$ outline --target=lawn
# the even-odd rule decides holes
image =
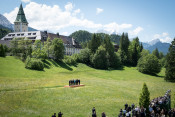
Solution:
[[[18,59],[8,56],[5,58],[0,57],[0,116],[5,117],[17,117],[21,116],[30,117],[51,117],[52,114],[62,111],[65,117],[87,117],[91,116],[91,111],[92,107],[95,107],[97,112],[97,116],[100,116],[102,112],[106,113],[108,117],[115,117],[119,114],[119,109],[124,107],[124,105],[126,102],[131,105],[133,103],[138,104],[139,95],[141,91],[144,82],[146,83],[149,89],[150,93],[152,99],[159,96],[163,96],[165,92],[170,88],[174,94],[175,90],[175,84],[168,82],[164,81],[164,76],[165,68],[157,75],[159,76],[154,76],[143,74],[137,71],[136,67],[125,67],[121,70],[97,70],[87,66],[83,64],[79,64],[76,66],[69,66],[63,63],[57,63],[51,60],[47,60],[44,71],[40,71],[30,70],[24,68],[25,64]],[[85,84],[85,87],[71,88],[64,88],[64,85],[68,85],[68,81],[71,79],[81,79],[81,84]]]

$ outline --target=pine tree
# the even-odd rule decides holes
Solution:
[[[92,36],[92,39],[88,45],[89,47],[88,48],[92,51],[90,52],[95,53],[98,48],[101,44],[101,39],[99,35],[96,35],[95,32]]]
[[[140,48],[140,52],[142,52],[143,48],[143,46],[141,42]]]
[[[159,56],[159,52],[157,48],[151,53],[154,55],[159,59],[160,57]]]
[[[169,51],[166,58],[166,65],[165,68],[166,66],[165,78],[166,82],[167,80],[170,81],[175,81],[175,37],[171,44],[169,48]]]
[[[139,102],[140,107],[142,107],[146,108],[146,113],[148,114],[149,113],[149,109],[150,97],[150,93],[146,84],[145,82],[143,85],[142,92],[140,93]]]
[[[136,66],[137,64],[138,59],[138,55],[137,46],[135,42],[134,49],[132,55],[132,62],[133,66]]]

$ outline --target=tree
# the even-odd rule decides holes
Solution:
[[[92,60],[93,66],[98,69],[107,69],[109,65],[108,55],[105,48],[101,45],[97,50],[95,54],[93,55]]]
[[[45,60],[47,56],[46,52],[44,51],[43,44],[40,40],[36,40],[34,44],[34,48],[32,54],[33,57],[39,59]]]
[[[15,38],[11,41],[10,42],[11,51],[13,56],[19,56],[19,47],[18,40],[20,39]]]
[[[159,52],[157,48],[154,50],[153,50],[152,54],[155,55],[159,60],[160,56],[159,58]]]
[[[62,60],[64,57],[65,50],[62,39],[56,38],[52,41],[53,55],[54,59],[58,61]]]
[[[175,37],[171,44],[169,48],[169,51],[166,58],[166,63],[165,67],[166,69],[165,76],[165,80],[168,81],[175,81]]]
[[[99,35],[96,35],[95,32],[92,36],[92,39],[89,43],[88,48],[92,51],[90,52],[95,53],[98,48],[101,44],[101,39]]]
[[[25,61],[28,55],[29,56],[31,57],[32,51],[32,46],[31,48],[32,44],[32,41],[30,40],[26,40],[23,38],[22,38],[18,40],[18,46],[19,44],[18,48],[19,46],[19,50],[21,57],[22,61]]]
[[[149,110],[150,98],[150,93],[146,84],[145,82],[143,85],[142,92],[140,93],[139,102],[140,107],[142,107],[146,108],[146,113],[149,114]]]
[[[126,35],[124,32],[121,37],[120,42],[119,50],[121,58],[121,62],[126,65],[128,62],[129,55],[128,52],[128,48],[130,43],[127,32]]]
[[[5,57],[5,50],[3,45],[1,43],[0,45],[0,57]]]
[[[50,38],[49,39],[48,37],[46,42],[44,42],[44,50],[46,51],[48,59],[49,57],[49,55],[52,54],[52,42]],[[58,32],[58,34],[59,34],[59,33]]]
[[[121,62],[119,57],[115,52],[114,46],[111,41],[109,37],[109,35],[105,35],[104,42],[103,41],[103,46],[106,50],[107,54],[108,52],[109,58],[109,67],[115,68],[119,67],[121,63],[119,62]]]
[[[86,64],[90,64],[90,58],[91,54],[90,49],[86,48],[82,50],[81,51],[78,55],[79,62],[85,63]]]
[[[155,74],[159,73],[161,69],[161,65],[157,57],[151,54],[149,54],[144,56],[143,56],[139,59],[137,67],[138,71],[143,73],[150,74]]]
[[[83,30],[78,30],[80,31],[77,31],[71,34],[70,37],[74,38],[76,41],[80,43],[90,41],[88,40],[92,40],[91,39],[92,34],[87,31]]]
[[[138,57],[138,53],[136,44],[135,42],[134,49],[132,55],[132,65],[136,66],[137,65]]]

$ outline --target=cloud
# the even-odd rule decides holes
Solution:
[[[25,3],[31,2],[31,0],[20,0]]]
[[[69,2],[69,4],[68,2],[66,6],[65,4],[65,7],[66,11],[70,11],[74,8],[73,7],[72,3]]]
[[[133,24],[122,23],[124,24],[119,24],[115,22],[110,22],[106,24],[95,23],[94,21],[86,19],[80,9],[74,9],[74,5],[71,4],[73,3],[68,3],[63,7],[66,9],[62,9],[57,5],[50,6],[45,4],[41,4],[34,2],[30,2],[24,7],[24,11],[26,15],[26,17],[29,23],[29,26],[39,30],[47,30],[51,31],[55,33],[58,32],[62,32],[62,30],[68,32],[67,29],[70,31],[70,29],[74,28],[85,29],[91,31],[104,30],[104,31],[109,33],[110,34],[114,32],[118,33],[127,32],[129,28],[131,31],[132,25]],[[16,7],[14,10],[8,13],[2,14],[12,23],[15,21],[19,8]],[[134,34],[138,34],[141,28],[140,26],[140,28],[133,30]]]
[[[68,32],[63,32],[59,34],[64,35],[68,36]]]
[[[80,13],[82,11],[79,9],[75,9],[77,10],[74,10],[73,14],[74,16]]]
[[[96,14],[99,14],[103,12],[103,9],[99,8],[96,8]]]
[[[161,42],[164,42],[171,43],[172,39],[173,40],[169,35],[167,32],[163,32],[162,34],[157,34],[153,35],[153,39],[152,40],[156,39],[160,39]]]
[[[107,24],[103,26],[104,30],[108,31],[110,33],[123,31],[125,29],[131,28],[132,26],[132,24],[122,24],[120,25],[114,22]]]
[[[139,26],[140,27],[138,27],[135,29],[131,31],[129,31],[129,34],[132,36],[137,36],[142,30],[143,32],[143,28]]]

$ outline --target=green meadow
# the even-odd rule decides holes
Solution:
[[[54,113],[63,112],[63,117],[87,117],[91,116],[92,108],[95,107],[97,112],[97,116],[100,116],[102,112],[106,113],[108,117],[117,117],[120,108],[124,108],[125,103],[138,105],[139,95],[141,91],[144,81],[146,83],[149,89],[151,99],[155,98],[159,96],[163,96],[168,89],[171,89],[174,94],[175,90],[175,84],[173,83],[164,81],[165,69],[162,69],[158,76],[154,76],[143,74],[137,71],[136,67],[125,67],[119,70],[97,70],[86,65],[80,63],[76,66],[70,66],[63,63],[57,63],[51,60],[47,60],[45,63],[45,67],[44,71],[40,71],[25,69],[24,64],[22,61],[13,57],[8,56],[4,58],[0,57],[0,117],[50,117]],[[80,79],[82,84],[86,85],[84,87],[70,88],[64,88],[65,85],[68,85],[68,81],[71,79]],[[172,99],[174,98],[172,95]]]

